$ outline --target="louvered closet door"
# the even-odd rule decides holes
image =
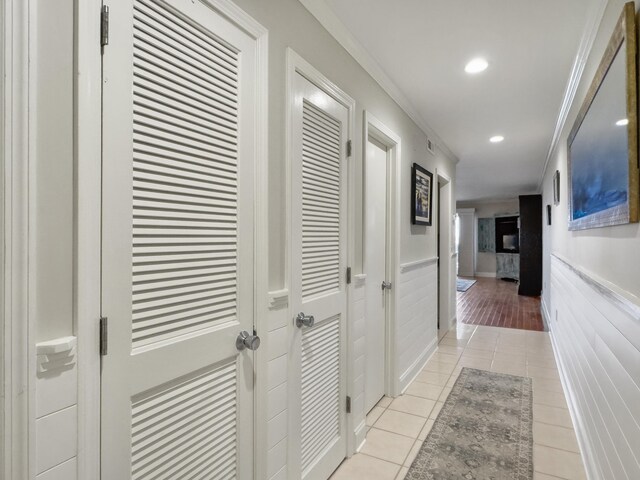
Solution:
[[[103,55],[103,315],[108,317],[108,353],[102,360],[102,480],[149,479],[252,479],[253,475],[253,359],[251,351],[238,352],[235,342],[240,330],[253,331],[254,299],[253,253],[256,56],[256,42],[204,3],[188,0],[119,0],[110,6],[110,41]]]
[[[346,176],[347,109],[298,74],[295,86],[295,110],[292,123],[295,156],[292,168],[292,305],[294,316],[300,312],[314,316],[315,322],[313,327],[293,328],[292,389],[296,401],[292,402],[292,477],[310,480],[326,480],[346,455],[345,373],[346,293],[345,277],[346,259],[346,215],[347,211]]]

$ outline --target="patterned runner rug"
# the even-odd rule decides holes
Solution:
[[[532,436],[532,380],[527,378],[467,368],[463,368],[453,388],[405,478],[411,480],[533,480]]]

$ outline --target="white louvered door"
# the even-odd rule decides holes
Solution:
[[[295,105],[292,117],[293,158],[292,173],[292,274],[291,303],[294,316],[301,312],[314,317],[315,323],[312,327],[293,328],[291,381],[294,400],[292,404],[292,451],[293,477],[308,480],[326,480],[346,455],[346,386],[345,379],[346,297],[345,271],[346,267],[346,244],[347,184],[346,153],[348,109],[298,74],[295,79]]]
[[[254,324],[254,160],[256,148],[256,41],[207,4],[192,0],[120,0],[110,5],[110,40],[103,57],[103,189],[102,312],[108,319],[108,350],[102,365],[101,480],[253,479],[253,352],[236,348],[236,338],[243,329],[252,334]]]

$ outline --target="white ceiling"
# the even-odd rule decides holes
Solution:
[[[535,193],[539,185],[564,93],[588,18],[588,12],[598,0],[407,0],[325,0],[326,4],[415,107],[419,113],[460,160],[457,172],[457,200],[512,198],[520,194]],[[467,75],[463,69],[468,60],[478,56],[486,57],[490,66],[484,73]],[[488,140],[492,135],[504,135],[504,143],[492,144]]]

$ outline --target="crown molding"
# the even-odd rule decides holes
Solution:
[[[579,45],[578,52],[574,61],[558,115],[552,139],[545,161],[538,187],[538,191],[541,191],[547,169],[551,158],[556,152],[570,111],[572,106],[590,54],[607,6],[607,0],[599,0],[594,6],[589,17]]]
[[[308,10],[329,33],[381,87],[414,122],[446,157],[457,164],[459,159],[439,136],[428,124],[406,96],[371,55],[353,35],[329,7],[324,0],[298,0]]]

